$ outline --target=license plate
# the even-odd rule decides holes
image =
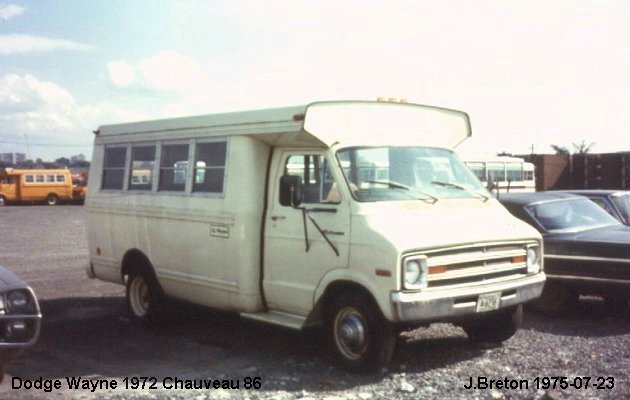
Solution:
[[[484,294],[480,295],[477,302],[476,311],[478,312],[482,312],[494,310],[499,308],[500,304],[501,296],[501,292],[492,293]]]

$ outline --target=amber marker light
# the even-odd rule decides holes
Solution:
[[[512,257],[512,263],[515,264],[520,263],[524,263],[526,262],[526,258],[527,257],[523,256]]]
[[[430,266],[428,269],[428,273],[431,274],[438,274],[447,272],[447,267],[442,265],[437,265],[439,266]]]

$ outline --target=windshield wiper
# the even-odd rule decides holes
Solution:
[[[431,199],[432,201],[425,198],[419,200],[430,202],[433,204],[439,200],[439,198],[415,188],[394,181],[386,180],[367,180],[363,182],[370,183],[381,184],[386,185],[392,188],[404,189],[418,193],[426,197]]]
[[[469,189],[463,186],[454,183],[448,182],[436,181],[432,181],[431,183],[439,186],[457,189],[460,190],[465,191],[468,193],[475,195],[479,198],[482,198],[485,203],[489,198],[488,196],[484,195],[483,194]]]

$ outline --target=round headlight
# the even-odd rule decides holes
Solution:
[[[535,273],[539,271],[540,267],[538,256],[537,248],[533,247],[529,247],[527,250],[527,269],[529,273]]]
[[[405,263],[404,274],[404,278],[406,283],[411,284],[415,284],[418,280],[420,276],[421,269],[420,262],[411,260]]]
[[[529,266],[537,264],[537,253],[535,249],[536,248],[531,247],[527,249],[527,265]]]
[[[27,293],[23,291],[19,290],[18,291],[14,291],[10,293],[7,297],[9,308],[12,311],[24,311],[28,310],[29,306],[29,297]]]

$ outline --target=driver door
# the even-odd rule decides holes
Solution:
[[[350,199],[343,199],[337,185],[339,181],[331,170],[329,161],[322,152],[309,152],[285,151],[277,155],[275,177],[275,184],[271,185],[270,199],[266,217],[263,288],[266,301],[269,309],[304,316],[308,314],[313,306],[315,289],[325,274],[332,269],[347,267],[349,255],[350,215]],[[292,175],[302,178],[303,202],[297,207],[281,205],[279,197],[279,182],[282,175]]]

